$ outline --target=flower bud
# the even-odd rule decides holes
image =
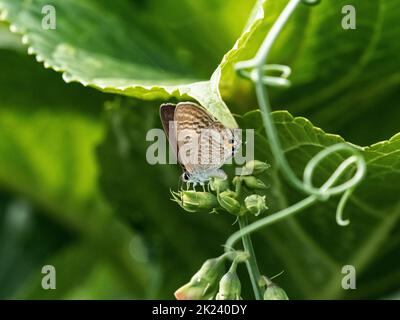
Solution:
[[[242,177],[240,176],[235,176],[232,181],[232,182],[234,185],[239,184],[242,182]]]
[[[203,264],[199,271],[196,272],[188,283],[184,285],[180,288],[176,290],[174,294],[177,300],[205,300],[212,299],[215,295],[217,291],[217,281],[222,275],[224,271],[224,259],[222,256],[220,257],[206,260]]]
[[[241,175],[252,175],[256,176],[259,175],[264,172],[271,167],[270,166],[270,165],[264,162],[257,160],[253,160],[248,162],[247,162],[243,168],[242,167],[242,171]]]
[[[258,190],[263,189],[267,189],[267,187],[261,180],[256,178],[253,176],[246,176],[242,178],[244,183],[249,189]]]
[[[218,201],[221,207],[225,209],[228,212],[235,215],[239,214],[241,207],[239,202],[234,198],[235,194],[233,191],[224,191],[218,195]]]
[[[244,203],[245,201],[245,206],[248,211],[256,216],[257,216],[268,208],[265,203],[265,196],[262,196],[254,194],[245,198]]]
[[[189,212],[208,212],[212,211],[216,207],[218,207],[218,201],[215,195],[207,192],[199,192],[191,190],[175,192],[172,193],[174,199],[173,200],[177,202],[183,209]]]
[[[237,275],[236,270],[229,270],[221,279],[219,283],[219,290],[216,296],[216,300],[239,300],[241,299],[240,294],[241,296],[241,284],[238,276]]]
[[[229,189],[229,181],[226,179],[216,178],[216,177],[212,179],[211,178],[210,185],[212,191],[221,192],[225,191]]]
[[[271,282],[267,287],[264,293],[263,300],[289,300],[289,299],[286,293],[282,288],[275,284]]]

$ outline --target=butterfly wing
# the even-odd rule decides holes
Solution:
[[[202,147],[202,161],[199,166],[199,170],[207,170],[211,171],[220,168],[227,160],[233,156],[237,149],[238,139],[235,135],[235,132],[231,129],[226,128],[222,123],[218,122],[213,122],[207,129],[203,131],[200,137],[200,144]]]
[[[201,134],[202,130],[206,129],[212,125],[214,121],[202,107],[194,103],[185,102],[177,104],[175,111],[174,118],[176,125],[176,131],[177,137],[176,137],[178,149],[178,158],[181,163],[189,173],[195,173],[202,170],[201,161],[201,154],[197,151],[200,144]]]
[[[175,124],[174,117],[176,106],[175,104],[167,103],[166,104],[162,104],[160,107],[160,117],[163,127],[165,133],[169,141],[171,147],[176,157],[178,156],[178,148],[176,140],[176,129]]]
[[[194,103],[186,102],[175,104],[163,104],[160,108],[160,117],[165,131],[170,143],[176,154],[179,162],[185,171],[191,174],[206,173],[219,168],[233,155],[234,151],[232,142],[234,139],[234,132],[230,129],[225,128],[223,124],[212,119],[205,109]]]
[[[170,124],[173,125],[175,109],[176,109],[176,105],[174,104],[169,103],[165,104],[160,105],[160,117],[165,133],[166,134],[168,139],[170,139]],[[175,135],[175,129],[173,126],[171,131],[173,131]]]
[[[176,108],[174,117],[176,124],[177,140],[179,160],[189,173],[204,173],[213,171],[219,168],[233,155],[236,150],[236,139],[233,130],[227,128],[221,123],[211,118],[205,109],[194,103],[179,103]]]

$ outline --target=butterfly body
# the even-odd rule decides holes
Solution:
[[[234,129],[227,128],[210,116],[205,109],[194,103],[186,102],[175,104],[163,104],[160,108],[160,115],[164,129],[169,139],[169,141],[184,171],[182,178],[183,181],[194,186],[198,184],[203,185],[208,182],[211,178],[216,177],[226,179],[226,175],[224,171],[220,169],[225,162],[234,155],[238,148],[239,144],[239,138]]]
[[[211,169],[198,172],[194,172],[190,173],[186,171],[182,175],[182,181],[183,181],[190,185],[193,185],[194,187],[198,184],[202,186],[203,186],[212,178],[219,178],[224,180],[227,178],[226,174],[223,170],[218,168],[219,169]]]

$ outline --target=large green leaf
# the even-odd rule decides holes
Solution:
[[[263,274],[273,275],[285,269],[285,274],[277,280],[288,292],[291,298],[362,298],[381,297],[400,287],[398,271],[400,261],[394,255],[400,244],[396,239],[395,233],[400,227],[400,213],[398,199],[399,188],[400,140],[398,135],[389,141],[361,149],[368,163],[368,175],[359,187],[345,210],[345,216],[352,221],[348,227],[338,227],[335,222],[335,208],[339,199],[335,198],[315,205],[296,217],[272,226],[255,234],[255,248]],[[165,274],[163,297],[169,297],[178,284],[185,282],[197,269],[202,261],[221,252],[221,244],[237,227],[232,225],[233,217],[225,215],[188,214],[170,200],[169,188],[178,189],[178,166],[164,165],[151,166],[145,160],[146,147],[152,143],[143,144],[148,129],[161,126],[155,115],[139,106],[134,107],[117,102],[108,108],[108,134],[100,148],[99,157],[102,170],[101,179],[105,194],[117,211],[130,221],[135,229],[142,232],[151,242],[156,243],[162,257]],[[327,134],[303,118],[294,118],[286,112],[275,112],[273,116],[286,154],[296,173],[300,176],[308,160],[319,151],[328,146],[344,140],[339,136]],[[251,112],[239,121],[242,127],[256,129],[256,157],[261,160],[268,160],[272,165],[269,180],[271,188],[267,195],[271,214],[305,197],[289,187],[279,172],[269,151],[268,143],[264,136],[259,112]],[[334,154],[319,166],[315,175],[315,183],[324,182],[345,157],[341,154]],[[357,290],[345,291],[341,289],[342,266],[348,264],[355,265],[357,272]],[[180,274],[173,273],[170,268],[180,269]]]
[[[376,298],[400,287],[400,280],[397,273],[400,263],[395,254],[399,244],[396,240],[396,234],[400,227],[399,177],[400,151],[400,136],[396,135],[390,140],[368,147],[362,148],[361,152],[367,163],[367,175],[358,188],[345,210],[345,216],[352,221],[348,227],[340,227],[335,224],[334,215],[339,199],[334,198],[324,203],[320,203],[307,210],[301,215],[259,232],[259,236],[265,240],[264,251],[272,250],[276,256],[273,261],[281,261],[281,267],[286,270],[286,275],[282,281],[288,287],[297,287],[297,291],[291,294],[295,297],[326,298]],[[288,112],[275,112],[273,116],[286,155],[294,171],[301,177],[307,163],[315,154],[328,146],[345,141],[341,137],[324,133],[321,129],[313,127],[311,123],[304,118],[293,118]],[[270,197],[272,211],[276,211],[296,202],[305,197],[287,186],[282,175],[275,172],[272,176],[272,193]],[[318,167],[315,176],[316,183],[321,185],[347,156],[339,153],[329,157]],[[354,265],[357,271],[357,290],[343,290],[341,286],[342,275],[341,270],[344,265]],[[259,127],[259,134],[256,140],[258,158],[267,159],[272,162],[272,168],[277,167],[269,151],[267,141],[263,136],[263,129]],[[244,117],[243,126],[253,128],[261,122],[259,112],[253,112]],[[266,260],[267,266],[270,260]]]
[[[192,0],[180,1],[148,1],[141,3],[125,0],[114,3],[104,0],[99,1],[89,0],[81,1],[73,0],[52,2],[56,11],[57,23],[55,31],[42,29],[42,8],[49,3],[44,0],[27,1],[1,0],[0,5],[1,16],[11,23],[11,30],[23,34],[23,42],[29,44],[29,52],[36,55],[37,61],[43,61],[46,67],[63,72],[63,77],[67,82],[75,81],[108,92],[118,93],[145,99],[170,99],[171,97],[194,98],[204,105],[215,116],[229,126],[236,126],[218,92],[219,72],[214,73],[213,79],[209,80],[222,57],[233,44],[240,33],[247,15],[242,12],[250,12],[253,1],[221,1],[209,0],[200,2]]]
[[[400,72],[399,44],[400,30],[398,23],[400,8],[400,1],[392,0],[366,1],[325,0],[315,7],[300,5],[274,44],[267,63],[273,64],[280,63],[290,66],[293,72],[291,77],[292,87],[287,90],[271,89],[274,109],[288,108],[293,114],[306,116],[325,129],[339,133],[354,143],[367,144],[382,140],[398,132]],[[258,1],[258,14],[254,16],[249,34],[242,39],[237,50],[226,56],[223,65],[221,84],[223,95],[234,109],[241,112],[248,110],[249,106],[257,104],[248,81],[238,78],[233,71],[233,66],[236,62],[253,58],[276,18],[288,0],[267,1]],[[342,29],[342,19],[345,15],[341,13],[343,7],[350,4],[356,9],[356,30],[346,30]],[[366,130],[364,128],[378,126],[380,130]]]
[[[232,46],[240,32],[253,1],[190,1],[148,1],[144,3],[121,1],[116,5],[103,1],[56,1],[58,24],[57,30],[42,30],[41,25],[41,9],[47,2],[39,0],[29,2],[2,0],[0,4],[4,18],[12,23],[12,29],[25,34],[24,38],[40,61],[44,60],[46,66],[65,72],[63,77],[69,81],[76,81],[108,91],[131,95],[145,99],[159,98],[165,100],[173,96],[184,98],[192,97],[202,103],[218,118],[228,125],[235,125],[218,93],[218,86],[234,111],[245,111],[256,102],[249,82],[238,79],[233,68],[235,62],[253,57],[257,48],[288,0],[258,0],[244,31],[232,49],[225,56],[212,81],[208,80],[226,51]],[[363,1],[357,0],[352,2],[357,14],[357,30],[345,30],[341,27],[342,9],[348,3],[344,0],[327,0],[312,9],[301,4],[274,46],[269,62],[289,64],[293,69],[293,87],[288,91],[275,92],[274,106],[287,106],[293,113],[306,116],[325,128],[340,133],[353,142],[368,143],[381,140],[397,132],[397,123],[393,120],[398,114],[399,59],[397,54],[400,29],[397,24],[399,4],[396,0]],[[373,126],[378,120],[380,131],[364,130],[364,125]],[[97,23],[97,16],[103,16],[101,27]]]

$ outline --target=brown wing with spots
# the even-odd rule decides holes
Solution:
[[[219,122],[213,120],[205,110],[197,104],[191,103],[181,103],[176,106],[174,118],[176,124],[178,159],[189,173],[193,173],[220,168],[228,158],[232,157],[232,143],[230,142],[233,138],[232,130],[226,129],[224,125]]]
[[[160,107],[160,117],[164,130],[165,133],[168,139],[172,149],[176,157],[177,157],[178,154],[178,150],[176,140],[176,129],[175,124],[174,117],[176,106],[175,104],[167,103],[166,104],[162,104]]]
[[[176,138],[178,149],[178,158],[181,163],[190,174],[202,170],[201,161],[200,143],[202,130],[209,128],[214,122],[212,118],[208,114],[202,107],[194,103],[180,103],[176,106],[174,118],[176,125]]]
[[[211,169],[216,169],[221,167],[225,163],[227,159],[231,158],[234,152],[233,148],[233,144],[234,136],[232,130],[228,129],[222,124],[219,122],[214,122],[208,129],[201,134],[200,140],[200,144],[202,147],[202,161],[199,168],[200,170]]]
[[[171,120],[173,123],[174,119],[174,115],[176,107],[176,104],[167,103],[166,104],[162,104],[160,107],[160,117],[163,127],[168,139],[170,139],[169,135],[170,131],[170,124]],[[175,128],[173,128],[173,132],[175,132]]]

